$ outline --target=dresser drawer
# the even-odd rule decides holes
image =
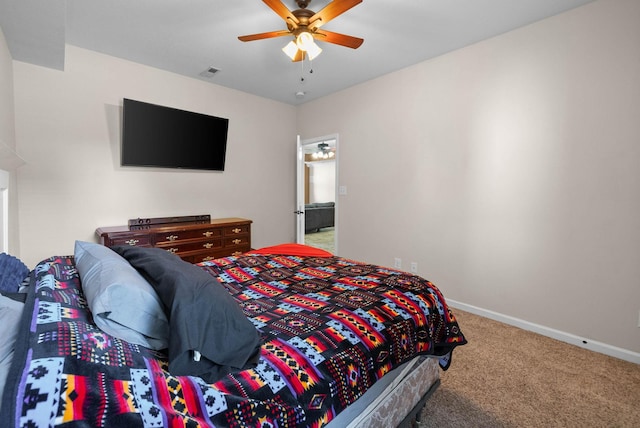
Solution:
[[[250,250],[248,248],[244,249],[238,248],[234,250],[228,248],[224,248],[226,249],[210,252],[200,253],[184,255],[181,255],[182,258],[192,263],[198,263],[225,257],[242,255],[241,254]]]
[[[236,236],[224,237],[224,247],[227,248],[233,248],[242,246],[243,247],[247,246],[250,244],[250,240],[248,235],[240,235]]]
[[[161,248],[173,253],[182,253],[190,251],[204,250],[208,250],[223,249],[223,244],[222,239],[210,239],[206,240],[200,240],[194,241],[194,240],[186,242],[182,241],[178,241],[171,243],[162,243],[155,246]]]
[[[222,236],[222,228],[212,228],[188,230],[175,230],[158,233],[154,233],[153,236],[154,242],[158,245],[180,241],[198,239],[210,239]]]
[[[224,230],[224,236],[226,237],[240,235],[248,235],[250,231],[250,226],[251,225],[248,224],[244,225],[239,225],[226,227],[222,230]]]
[[[152,244],[148,235],[149,234],[143,234],[137,235],[128,234],[120,236],[111,236],[105,239],[103,244],[107,246],[127,245],[134,246],[148,247],[152,246]]]

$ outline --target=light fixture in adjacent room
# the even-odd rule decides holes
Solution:
[[[325,160],[332,159],[336,156],[335,155],[334,151],[331,149],[327,143],[319,143],[318,146],[318,150],[311,155],[314,160]]]

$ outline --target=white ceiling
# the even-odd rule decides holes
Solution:
[[[243,43],[236,36],[286,29],[285,22],[260,0],[0,0],[0,24],[13,59],[62,70],[64,66],[64,43],[92,50],[294,105],[318,98],[385,74],[588,3],[592,0],[366,0],[323,26],[327,30],[364,38],[364,44],[357,50],[319,42],[324,51],[312,64],[313,74],[308,63],[292,63],[280,49],[291,39],[284,37]],[[327,4],[329,0],[312,0],[308,8],[317,12]],[[221,70],[211,77],[201,77],[200,73],[211,67]],[[290,10],[297,8],[293,0],[282,0]],[[304,97],[296,97],[296,92],[305,92]]]

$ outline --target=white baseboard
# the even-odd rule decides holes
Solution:
[[[450,299],[446,299],[449,306],[510,325],[567,343],[596,352],[617,358],[634,363],[640,364],[640,353],[584,338],[568,333],[499,313],[463,303]]]

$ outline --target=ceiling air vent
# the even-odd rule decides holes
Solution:
[[[199,74],[201,76],[206,78],[210,78],[214,76],[216,73],[220,71],[220,70],[214,67],[209,67],[209,68]]]

